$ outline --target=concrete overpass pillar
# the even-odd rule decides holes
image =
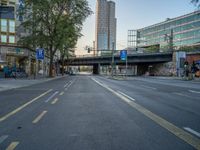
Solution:
[[[100,64],[94,64],[93,67],[93,74],[100,74]]]

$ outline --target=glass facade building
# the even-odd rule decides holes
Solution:
[[[96,26],[95,41],[96,39],[95,45],[96,43],[95,48],[97,50],[108,50],[113,48],[113,45],[115,50],[116,46],[116,25],[115,8],[115,4],[113,1],[101,0],[97,0],[96,11]],[[114,42],[114,46],[113,44]]]
[[[2,5],[1,7],[0,5],[0,43],[5,44],[15,44],[16,42],[15,38],[16,34],[16,29],[15,31],[16,27],[15,14],[15,7],[11,5],[11,6]]]
[[[181,49],[181,47],[190,46],[195,46],[200,45],[200,11],[197,11],[192,13],[181,16],[176,18],[170,19],[171,18],[166,19],[166,21],[156,24],[140,29],[137,30],[137,47],[147,48],[151,46],[158,46],[161,51],[168,50],[169,50],[170,46],[168,45],[173,44],[174,49]]]

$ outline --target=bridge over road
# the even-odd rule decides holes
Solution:
[[[137,65],[138,67],[139,68],[143,66],[154,64],[159,64],[163,63],[170,62],[172,61],[173,53],[171,52],[160,52],[158,53],[142,53],[130,54],[126,57],[128,57],[128,65]],[[85,55],[87,56],[80,56],[68,59],[66,62],[68,65],[73,66],[93,66],[93,73],[95,74],[99,74],[99,67],[103,65],[111,65],[112,60],[112,56],[111,55],[107,56],[89,56]],[[119,55],[115,55],[114,58],[114,63],[117,65],[125,65],[125,61],[121,61]]]

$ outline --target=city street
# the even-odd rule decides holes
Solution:
[[[4,91],[0,92],[0,150],[171,150],[200,150],[200,82],[193,82],[176,80],[136,77],[119,80],[110,79],[102,76],[84,75],[77,75],[75,76],[69,76],[49,81],[28,86]]]

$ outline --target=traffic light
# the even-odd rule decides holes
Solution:
[[[91,50],[88,46],[88,50],[87,48],[89,54]]]

